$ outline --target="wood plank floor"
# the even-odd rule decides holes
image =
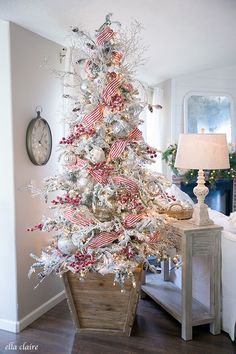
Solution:
[[[236,353],[236,344],[232,342],[226,332],[216,336],[211,335],[208,331],[208,326],[203,326],[195,327],[193,333],[193,340],[188,342],[183,341],[180,337],[180,324],[169,315],[149,298],[140,300],[134,326],[131,337],[123,337],[103,335],[85,334],[82,335],[74,334],[73,327],[66,301],[62,302],[32,324],[19,334],[15,334],[4,331],[0,331],[0,354],[17,353],[68,354],[135,354],[137,353],[148,354],[231,354]],[[5,349],[7,344],[12,343],[18,347],[24,343],[38,345],[38,350],[9,350]]]

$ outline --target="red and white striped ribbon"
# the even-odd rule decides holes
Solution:
[[[93,124],[97,121],[102,119],[103,117],[103,106],[101,105],[99,105],[96,107],[90,112],[84,116],[81,123],[85,125],[89,128],[93,128]]]
[[[118,238],[118,237],[120,233],[114,231],[108,232],[104,231],[106,232],[101,232],[98,236],[94,237],[87,246],[87,248],[93,248],[93,249],[107,245],[111,243]]]
[[[115,142],[114,142],[111,147],[109,154],[110,159],[113,159],[118,157],[121,156],[125,149],[128,142],[127,140],[119,140]]]
[[[142,136],[142,132],[137,128],[135,128],[129,135],[127,140],[119,140],[113,143],[110,150],[109,155],[110,159],[116,158],[122,155],[129,141],[134,140],[139,140],[143,138]]]
[[[79,169],[85,166],[86,162],[86,161],[77,157],[76,162],[77,163],[66,165],[65,164],[65,168],[70,171],[75,171],[73,170]]]
[[[138,186],[135,182],[130,179],[126,177],[120,176],[116,176],[112,178],[111,181],[112,182],[115,184],[121,184],[123,185],[132,192],[135,193],[138,191]]]
[[[106,183],[107,179],[107,178],[104,174],[102,169],[94,169],[94,168],[90,166],[88,169],[88,171],[94,178],[98,183]]]
[[[142,132],[136,127],[129,135],[129,140],[139,140],[143,139]]]
[[[98,183],[106,183],[107,181],[108,176],[104,172],[103,168],[95,168],[91,166],[90,165],[87,169],[87,170],[95,179]],[[79,169],[83,167],[87,164],[86,160],[81,159],[77,157],[77,160],[75,164],[65,165],[66,169],[70,171],[73,171]]]
[[[116,63],[114,64],[119,64],[122,58],[122,54],[118,52],[113,52],[112,54],[114,62]]]
[[[86,59],[84,66],[84,69],[86,73],[90,76],[91,74],[90,70],[90,66],[92,62],[90,59]]]
[[[109,82],[104,89],[102,97],[103,101],[107,104],[109,104],[111,100],[112,97],[116,94],[117,94],[120,84],[120,80],[116,77]]]
[[[86,218],[82,215],[74,210],[73,208],[67,207],[64,210],[64,217],[71,222],[77,225],[86,226],[87,226],[93,223],[92,220]]]
[[[126,228],[130,228],[134,226],[137,222],[143,219],[143,214],[131,214],[126,216],[124,221],[124,225]]]
[[[106,41],[110,40],[114,35],[114,31],[108,26],[106,26],[103,31],[99,34],[96,40],[98,45],[101,45]]]
[[[160,241],[161,235],[160,237],[160,233],[159,231],[155,233],[150,235],[149,238],[149,243],[152,244],[156,243],[156,242]]]

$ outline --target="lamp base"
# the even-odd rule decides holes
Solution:
[[[215,223],[209,218],[208,208],[207,204],[203,203],[197,203],[194,207],[192,219],[190,220],[194,225],[201,226],[211,225]]]

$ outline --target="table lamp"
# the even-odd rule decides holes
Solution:
[[[202,226],[213,224],[213,221],[209,219],[208,207],[204,202],[205,198],[209,191],[205,184],[204,170],[229,169],[229,156],[227,142],[225,134],[207,134],[202,133],[198,134],[180,134],[179,139],[175,163],[175,167],[179,169],[197,169],[198,170],[197,186],[193,189],[193,193],[197,196],[197,204],[194,205],[193,216],[191,220],[195,225]]]

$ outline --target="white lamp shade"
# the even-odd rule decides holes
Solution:
[[[175,163],[175,167],[182,169],[204,169],[208,170],[217,169],[229,169],[229,155],[227,143],[226,136],[225,134],[180,134],[179,139],[177,153]]]

